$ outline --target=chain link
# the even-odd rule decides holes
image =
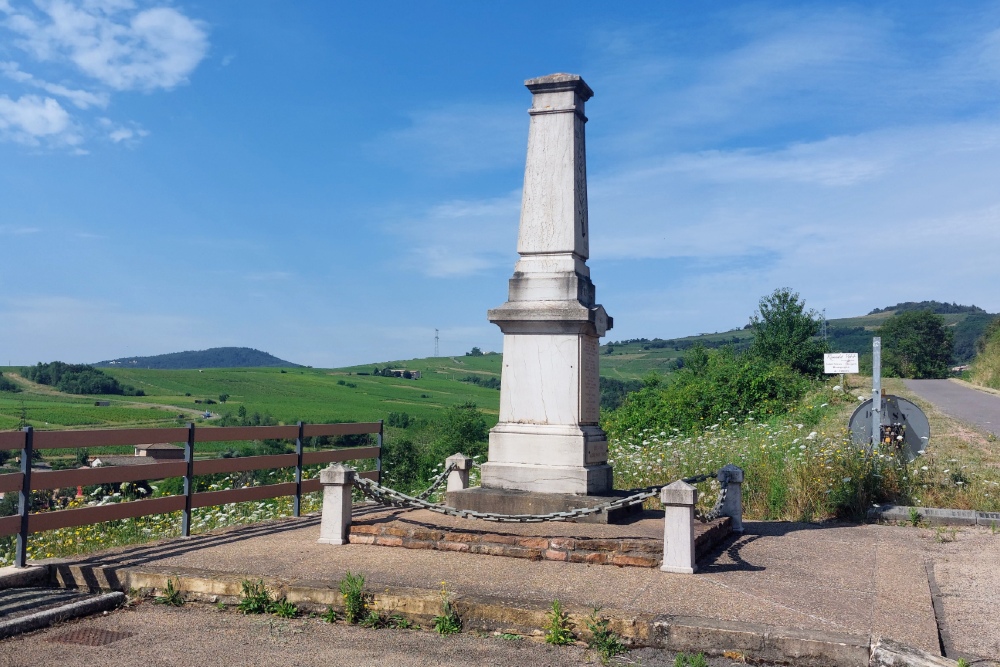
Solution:
[[[503,514],[459,509],[440,504],[431,503],[426,499],[448,474],[450,466],[432,485],[429,489],[418,496],[414,497],[381,485],[376,482],[354,475],[354,481],[363,495],[376,502],[390,507],[407,507],[426,510],[460,518],[480,519],[488,521],[516,523],[538,523],[548,521],[566,521],[602,512],[607,512],[639,504],[659,494],[663,486],[653,486],[634,490],[627,496],[603,503],[595,506],[545,514]],[[720,517],[728,483],[728,475],[720,483],[720,493],[715,505],[708,513],[696,513],[697,518],[704,523]],[[696,484],[717,477],[719,473],[709,473],[689,477],[681,480],[689,484]]]
[[[450,472],[456,468],[456,464],[452,463],[447,465],[443,472],[437,477],[427,489],[415,497],[419,500],[425,500],[445,481]]]

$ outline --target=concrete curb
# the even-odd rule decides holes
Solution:
[[[55,623],[113,609],[122,604],[126,598],[125,594],[121,592],[110,592],[86,600],[82,600],[39,612],[6,620],[0,622],[0,639],[5,638],[46,627]]]
[[[49,569],[45,566],[32,565],[27,567],[21,568],[10,566],[0,568],[0,589],[19,588],[33,586],[41,586],[47,584],[49,579]]]
[[[751,659],[787,662],[800,666],[831,667],[860,667],[869,665],[872,639],[867,636],[801,630],[774,626],[687,616],[661,616],[605,607],[600,614],[610,619],[610,628],[631,646],[720,655],[726,652],[735,652]],[[163,591],[169,579],[187,600],[234,605],[238,602],[243,577],[204,570],[158,567],[106,568],[54,563],[50,565],[54,584],[68,588],[114,588],[152,594]],[[466,630],[513,633],[531,636],[541,634],[551,608],[551,601],[530,600],[454,594],[451,601]],[[441,613],[441,591],[410,588],[388,588],[374,592],[376,609],[401,615],[421,625],[430,625],[434,616]],[[324,611],[329,604],[340,610],[342,603],[336,581],[294,581],[263,577],[264,583],[274,596],[283,596],[304,611]],[[586,621],[592,610],[566,606],[577,635],[587,638]]]
[[[875,667],[955,667],[958,663],[945,657],[937,656],[918,649],[885,639],[881,639],[873,646],[870,666]]]
[[[891,523],[911,523],[911,511],[915,510],[920,517],[920,522],[925,525],[962,525],[995,526],[1000,528],[1000,512],[985,512],[969,510],[900,506],[890,504],[871,509],[868,514],[868,519]]]

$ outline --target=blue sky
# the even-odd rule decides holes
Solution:
[[[530,97],[522,80],[555,72],[580,73],[596,93],[587,106],[592,278],[615,325],[607,339],[680,336],[742,327],[763,295],[787,285],[830,318],[858,315],[899,301],[933,299],[1000,308],[1000,6],[995,3],[829,3],[383,2],[379,3],[269,2],[210,3],[115,0],[0,0],[0,364],[60,360],[79,362],[229,345],[257,347],[294,362],[326,367],[433,355],[436,328],[443,354],[501,347],[500,331],[486,321],[486,309],[503,304],[514,261]]]

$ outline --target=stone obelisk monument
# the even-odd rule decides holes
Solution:
[[[594,93],[579,75],[553,74],[524,82],[533,95],[518,242],[519,259],[510,280],[508,302],[488,312],[488,319],[499,326],[504,335],[502,381],[499,422],[490,434],[488,463],[483,464],[481,496],[508,495],[507,502],[478,502],[448,497],[469,508],[507,511],[554,510],[554,504],[540,495],[608,495],[612,490],[612,469],[607,463],[607,439],[599,425],[599,339],[612,325],[612,320],[596,301],[588,266],[589,242],[584,106]]]

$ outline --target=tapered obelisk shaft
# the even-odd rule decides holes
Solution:
[[[611,326],[611,319],[595,300],[595,291],[586,262],[589,251],[584,104],[594,93],[577,75],[554,74],[525,82],[533,95],[518,244],[519,259],[509,283],[509,301],[487,315],[504,332],[504,354],[499,424],[490,433],[489,461],[483,466],[482,485],[488,487],[552,493],[602,494],[612,489],[612,470],[607,464],[607,440],[599,426],[599,339]]]

